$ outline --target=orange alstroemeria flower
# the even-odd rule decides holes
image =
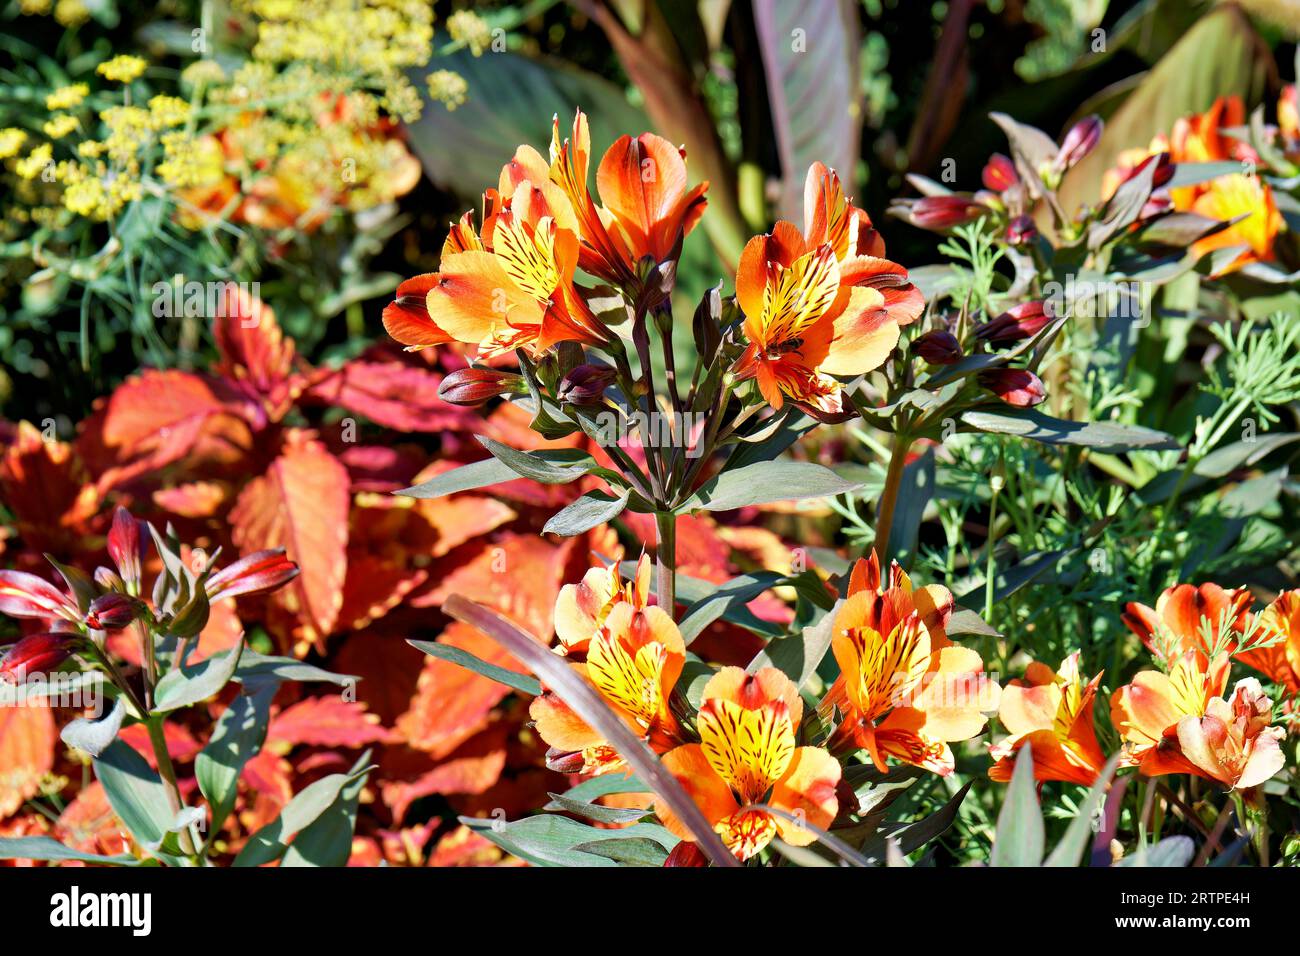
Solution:
[[[1199,719],[1206,714],[1210,701],[1223,693],[1229,676],[1230,658],[1223,654],[1211,662],[1195,650],[1190,650],[1174,661],[1168,673],[1152,670],[1139,672],[1130,683],[1118,689],[1111,697],[1111,721],[1125,744],[1121,766],[1137,766],[1142,774],[1153,776],[1172,773],[1197,773],[1196,769],[1184,755],[1178,742],[1178,725],[1186,718]]]
[[[1205,714],[1199,717],[1189,716],[1179,721],[1176,730],[1179,747],[1199,775],[1219,782],[1233,789],[1247,789],[1263,783],[1283,768],[1285,759],[1279,743],[1286,733],[1281,726],[1272,726],[1272,702],[1254,677],[1238,681],[1230,698],[1215,697],[1208,702]]]
[[[1137,602],[1128,603],[1122,616],[1125,623],[1141,640],[1150,652],[1170,666],[1187,651],[1195,651],[1204,657],[1214,649],[1206,644],[1205,637],[1207,630],[1213,640],[1224,627],[1242,635],[1249,628],[1251,596],[1247,588],[1228,590],[1212,583],[1199,585],[1181,584],[1165,589],[1160,596],[1154,609]]]
[[[598,345],[612,334],[593,313],[574,281],[579,259],[577,222],[565,194],[549,180],[548,165],[532,147],[522,146],[502,169],[498,188],[484,193],[483,226],[476,235],[468,212],[450,231],[443,247],[439,272],[415,277],[399,286],[395,300],[383,313],[388,334],[412,350],[457,341],[477,345],[485,357],[524,347],[537,354],[564,340]]]
[[[649,605],[652,566],[648,554],[640,558],[633,580],[624,583],[620,577],[618,561],[602,568],[593,568],[587,571],[580,583],[563,585],[556,602],[555,611],[555,628],[559,643],[556,650],[569,655],[586,653],[592,638],[600,631],[613,608],[622,603],[630,604],[634,610],[641,610]]]
[[[1258,625],[1264,639],[1271,641],[1264,646],[1255,648],[1239,654],[1239,659],[1264,674],[1273,682],[1283,687],[1292,695],[1300,695],[1300,589],[1283,592],[1257,617]]]
[[[975,651],[951,643],[944,630],[952,609],[951,594],[939,586],[914,590],[908,577],[894,563],[887,586],[882,587],[876,556],[855,566],[848,596],[833,622],[832,651],[842,671],[822,702],[823,714],[830,719],[838,709],[841,718],[830,747],[864,748],[883,773],[888,756],[947,776],[956,765],[948,743],[970,739],[979,734],[998,705],[999,687],[983,673],[983,662]]]
[[[643,258],[657,263],[677,257],[679,242],[696,226],[706,207],[707,181],[689,189],[685,150],[652,133],[621,137],[604,153],[596,173],[596,188],[602,204],[598,208],[587,187],[591,144],[587,117],[579,110],[574,117],[572,136],[561,143],[558,117],[554,118],[549,170],[550,181],[562,190],[574,214],[581,242],[579,260],[583,270],[619,285],[636,286]]]
[[[677,626],[666,612],[655,606],[637,608],[627,601],[614,604],[597,632],[590,638],[585,662],[570,665],[598,691],[614,712],[660,754],[678,742],[681,730],[670,706],[672,692],[685,661],[685,645]],[[538,733],[553,748],[547,763],[575,772],[598,774],[627,767],[623,759],[605,740],[551,691],[535,698],[529,708]]]
[[[846,199],[837,175],[819,163],[810,168],[805,189],[805,233],[787,221],[778,221],[771,233],[751,238],[742,253],[736,277],[736,297],[746,317],[743,328],[750,345],[734,367],[740,379],[754,378],[765,400],[779,410],[787,398],[811,410],[833,415],[842,411],[841,385],[833,376],[863,374],[881,365],[898,340],[900,327],[914,321],[924,309],[923,294],[907,281],[906,269],[873,253],[884,253],[883,245],[865,214]]]
[[[1209,181],[1168,190],[1175,210],[1226,221],[1245,215],[1244,220],[1198,241],[1191,247],[1198,256],[1220,248],[1244,244],[1250,248],[1217,270],[1216,275],[1227,274],[1250,262],[1273,259],[1273,242],[1285,225],[1268,184],[1243,172],[1221,176]],[[1168,136],[1157,135],[1146,149],[1127,149],[1118,156],[1118,168],[1108,172],[1103,181],[1103,197],[1109,197],[1130,171],[1152,156],[1167,152],[1172,164],[1235,161],[1255,163],[1259,158],[1249,145],[1226,134],[1226,130],[1246,124],[1246,110],[1240,96],[1218,97],[1207,112],[1177,119]]]
[[[1004,783],[1011,779],[1016,754],[1027,742],[1031,747],[1036,780],[1057,780],[1086,785],[1093,784],[1104,767],[1106,759],[1097,741],[1094,723],[1094,700],[1102,675],[1098,674],[1085,683],[1079,669],[1081,653],[1077,651],[1067,657],[1056,672],[1044,664],[1035,661],[1028,666],[1023,680],[1014,680],[1002,689],[998,717],[1011,735],[990,748],[996,762],[989,772],[990,779]]]
[[[664,765],[686,789],[727,846],[743,862],[763,850],[777,834],[790,845],[807,846],[817,838],[805,823],[824,830],[834,819],[839,808],[835,791],[841,776],[840,764],[824,749],[797,745],[797,732],[804,708],[795,684],[779,670],[768,666],[751,675],[737,667],[726,667],[707,682],[697,720],[700,743],[681,745],[663,756]],[[655,809],[665,827],[686,841],[695,838],[668,809],[657,803]],[[768,805],[797,817],[793,821],[754,805]]]

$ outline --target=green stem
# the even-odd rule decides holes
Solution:
[[[149,715],[145,721],[151,743],[158,765],[158,770],[164,782],[168,802],[174,819],[180,814],[183,804],[174,768],[169,755],[164,732],[162,718],[156,715]],[[191,857],[196,857],[195,843],[192,839],[190,826],[186,826],[178,831],[178,838],[182,852]]]
[[[675,526],[676,515],[670,512],[656,512],[655,518],[657,531],[656,562],[656,593],[659,605],[675,619],[676,530]]]
[[[880,561],[885,562],[890,558],[890,542],[893,523],[907,455],[913,442],[912,437],[904,432],[897,432],[895,438],[886,474],[884,487],[879,505],[875,539],[873,545]]]

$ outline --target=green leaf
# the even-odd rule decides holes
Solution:
[[[551,119],[558,115],[565,136],[578,106],[589,115],[591,140],[597,156],[610,143],[627,132],[650,128],[644,113],[630,105],[622,88],[596,75],[557,60],[536,60],[509,52],[494,52],[490,56],[474,57],[467,49],[447,55],[433,57],[427,66],[411,74],[412,83],[423,90],[423,77],[433,70],[448,69],[462,76],[468,84],[467,100],[452,112],[440,103],[426,101],[420,120],[407,126],[412,148],[432,181],[477,204],[485,187],[496,186],[496,172],[519,144],[530,143],[544,154],[551,137]]]
[[[358,678],[351,675],[336,674],[291,658],[263,655],[245,646],[233,679],[242,683],[258,682],[270,679],[281,681],[308,682],[326,682],[346,687],[355,685]]]
[[[975,409],[962,413],[961,420],[977,431],[1023,437],[1046,443],[1078,445],[1112,453],[1142,450],[1175,450],[1181,447],[1173,437],[1165,433],[1142,427],[1111,422],[1096,422],[1088,423],[1057,419],[1032,409],[1011,409],[1003,410]]]
[[[218,720],[208,743],[195,760],[195,776],[201,791],[211,808],[210,830],[217,831],[233,809],[237,795],[238,778],[245,764],[261,750],[268,726],[270,705],[278,687],[278,682],[267,681],[247,688],[234,698]]]
[[[956,818],[957,811],[974,781],[967,781],[942,808],[924,819],[908,824],[882,827],[879,833],[864,844],[861,853],[869,859],[878,862],[887,859],[889,841],[896,843],[900,852],[905,855],[915,851],[944,833]]]
[[[789,677],[801,689],[823,660],[831,644],[834,620],[844,601],[840,601],[815,624],[802,629],[799,633],[773,639],[756,656],[746,668],[751,675],[763,666],[773,666]]]
[[[542,693],[541,684],[536,678],[487,662],[467,651],[451,645],[437,642],[411,640],[407,642],[429,656],[447,660],[482,676],[530,696],[536,696]]]
[[[595,462],[587,453],[574,449],[560,449],[548,452],[525,452],[510,447],[480,434],[477,439],[495,458],[505,465],[517,476],[525,477],[546,484],[562,484],[571,482],[591,472],[595,467]]]
[[[12,838],[0,837],[0,859],[32,860],[52,862],[81,862],[98,865],[140,866],[144,861],[127,854],[112,856],[106,856],[82,852],[62,844],[50,837],[28,837]]]
[[[64,743],[93,757],[98,755],[116,739],[126,713],[124,699],[118,698],[110,712],[97,719],[82,717],[76,718],[61,729],[60,738]]]
[[[418,485],[394,492],[395,495],[425,499],[435,499],[454,493],[489,486],[516,479],[518,475],[509,467],[494,457],[489,458],[450,470]]]
[[[804,180],[811,162],[821,161],[840,173],[846,195],[854,195],[860,127],[859,20],[853,4],[837,0],[757,0],[752,4],[754,25],[766,80],[766,93],[781,170],[779,211],[782,218],[802,222]]]
[[[1194,857],[1196,849],[1193,840],[1185,835],[1174,835],[1162,839],[1152,847],[1140,843],[1136,852],[1117,861],[1114,865],[1118,867],[1150,868],[1180,868],[1187,867]]]
[[[694,579],[683,588],[679,575],[678,599],[689,604],[678,627],[688,646],[713,622],[722,618],[754,630],[753,623],[760,625],[756,632],[778,635],[782,632],[774,625],[760,620],[745,606],[772,588],[791,586],[817,607],[828,608],[832,602],[816,573],[807,571],[791,576],[764,571],[738,576],[720,585]],[[629,567],[634,569],[635,565],[628,562]]]
[[[1105,798],[1106,789],[1113,776],[1119,760],[1119,754],[1110,758],[1099,777],[1090,789],[1088,795],[1080,806],[1062,838],[1043,863],[1045,867],[1078,867],[1093,835],[1094,816]]]
[[[629,491],[625,489],[616,497],[600,491],[594,491],[584,494],[548,520],[543,529],[543,533],[554,533],[566,536],[578,535],[608,522],[618,516],[627,506]]]
[[[113,742],[92,762],[96,778],[103,786],[110,805],[115,813],[138,843],[148,847],[157,847],[171,830],[174,817],[163,782],[140,754],[119,738]]]
[[[563,816],[541,814],[510,822],[494,819],[462,817],[460,822],[510,853],[538,866],[592,866],[605,867],[618,865],[607,855],[586,852],[577,848],[583,845],[610,839],[650,839],[668,852],[679,840],[658,824],[639,823],[617,830],[595,828]]]
[[[334,805],[349,784],[368,773],[368,769],[357,770],[330,775],[314,782],[295,795],[275,819],[254,833],[233,863],[237,867],[261,866],[279,859],[287,852],[290,841],[316,821]]]
[[[500,615],[459,595],[451,595],[443,604],[444,613],[476,628],[496,642],[532,671],[590,727],[613,747],[636,774],[694,837],[703,853],[717,866],[739,866],[734,855],[728,850],[694,801],[648,747],[602,699],[591,685],[578,676],[566,662],[536,639]]]
[[[975,611],[968,608],[957,608],[953,612],[945,629],[946,635],[972,635],[988,637],[1001,637],[1001,633],[990,625]]]
[[[1006,790],[996,829],[990,862],[992,867],[1038,867],[1043,863],[1045,827],[1035,788],[1033,760],[1030,743],[1025,743],[1018,753],[1011,781]]]
[[[1221,5],[1199,18],[1110,115],[1098,146],[1065,176],[1060,192],[1061,206],[1071,212],[1083,203],[1096,204],[1105,172],[1116,166],[1120,151],[1144,147],[1158,134],[1168,134],[1177,119],[1210,109],[1216,97],[1238,94],[1251,103],[1265,90],[1268,67],[1259,52],[1267,47],[1252,28],[1248,18],[1236,5]]]
[[[638,821],[650,813],[649,809],[627,808],[606,806],[573,799],[567,795],[550,793],[551,801],[544,809],[551,811],[567,811],[597,822],[622,824]]]
[[[624,866],[661,867],[669,854],[660,843],[642,837],[606,839],[579,844],[574,847],[575,851],[596,855],[610,859]]]
[[[314,821],[300,831],[286,850],[281,863],[281,867],[344,867],[350,857],[360,795],[366,782],[371,753],[368,749],[352,768],[348,782],[342,788],[337,799]]]
[[[191,667],[178,666],[164,675],[155,687],[154,712],[160,714],[196,704],[217,694],[235,675],[244,646],[244,640],[241,634],[238,644],[230,650],[207,659]]]
[[[786,461],[764,461],[721,473],[707,482],[675,511],[680,514],[696,510],[727,511],[748,506],[782,501],[835,496],[860,488],[860,483],[847,481],[823,466],[808,462]]]

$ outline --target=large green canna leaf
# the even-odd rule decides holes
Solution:
[[[801,225],[803,221],[803,187],[809,165],[817,160],[838,171],[849,195],[854,195],[860,130],[859,90],[859,26],[855,4],[842,0],[754,0],[753,11],[767,83],[767,93],[782,170],[779,216]]]
[[[1268,69],[1269,51],[1239,8],[1231,4],[1220,6],[1197,22],[1142,80],[1107,119],[1105,131],[1096,149],[1067,175],[1060,189],[1064,208],[1071,209],[1082,203],[1097,204],[1104,173],[1114,166],[1120,151],[1147,146],[1156,133],[1167,133],[1178,118],[1209,109],[1217,96],[1239,94],[1249,103],[1256,101],[1263,92]]]

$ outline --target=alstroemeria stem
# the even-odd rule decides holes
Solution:
[[[657,541],[656,546],[656,594],[659,606],[669,613],[675,619],[676,530],[675,528],[676,515],[669,512],[656,512]]]
[[[164,783],[164,788],[174,820],[180,814],[183,804],[174,768],[168,750],[161,717],[150,715],[145,720],[160,775]],[[194,857],[196,852],[189,825],[178,830],[178,838],[181,850],[188,856]]]
[[[903,474],[905,469],[907,456],[913,442],[912,436],[899,431],[895,437],[881,498],[879,504],[876,531],[873,547],[882,562],[887,561],[890,555],[889,549],[893,523]]]

